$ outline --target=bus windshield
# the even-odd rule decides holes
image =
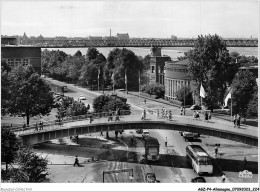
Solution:
[[[212,165],[212,162],[210,158],[208,157],[198,157],[197,162],[199,165]]]

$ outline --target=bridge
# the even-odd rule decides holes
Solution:
[[[86,114],[85,116],[71,117],[63,120],[63,125],[60,125],[54,122],[46,122],[42,131],[35,131],[33,126],[25,129],[21,128],[14,129],[14,131],[20,139],[23,146],[27,146],[44,142],[54,139],[85,134],[100,132],[139,129],[161,129],[177,131],[184,131],[202,134],[227,139],[254,146],[258,146],[257,128],[244,125],[240,128],[234,128],[233,123],[220,120],[216,120],[208,122],[193,119],[191,116],[186,116],[174,115],[171,121],[163,118],[157,118],[151,111],[146,120],[140,120],[141,114],[136,113],[129,115],[122,115],[119,122],[109,121],[107,117],[100,117],[96,116],[96,118],[91,124]]]
[[[23,46],[30,46],[44,48],[68,48],[91,47],[149,47],[153,46],[160,47],[193,47],[196,40],[197,39],[170,40],[172,39],[140,39],[118,40],[87,40],[84,39],[80,40],[30,40],[22,42],[18,45]],[[258,39],[224,39],[224,43],[225,42],[227,47],[258,47]]]

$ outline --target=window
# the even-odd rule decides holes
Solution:
[[[23,61],[23,63],[22,63],[24,66],[29,64],[29,59],[28,58],[24,58]]]
[[[152,66],[152,73],[154,73],[154,66]]]

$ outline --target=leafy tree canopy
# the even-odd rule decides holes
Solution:
[[[17,138],[15,134],[8,129],[2,129],[1,132],[1,162],[6,162],[6,171],[9,163],[10,164],[13,163],[17,155],[17,152],[19,148],[19,144],[20,144],[18,139]]]
[[[25,67],[21,65],[15,68],[10,72],[8,76],[8,80],[10,84],[9,89],[10,90],[9,97],[7,101],[6,108],[7,113],[14,115],[19,115],[24,113],[27,118],[27,124],[29,124],[29,118],[35,116],[40,115],[44,116],[49,114],[52,108],[53,104],[53,96],[51,90],[49,86],[38,74],[34,72],[32,66],[29,65]]]
[[[232,100],[232,104],[233,112],[235,113],[239,113],[246,117],[248,110],[248,106],[251,100],[253,99],[253,103],[256,90],[255,85],[256,87],[256,82],[254,77],[252,73],[250,71],[246,70],[241,70],[243,71],[239,71],[232,83],[232,93],[233,91]],[[255,102],[256,100],[258,98],[255,98]]]
[[[201,83],[204,88],[207,95],[204,101],[211,110],[216,105],[222,104],[224,96],[228,81],[233,80],[228,77],[230,76],[234,76],[236,72],[231,70],[230,61],[231,61],[228,50],[227,50],[225,42],[217,35],[210,35],[206,36],[199,36],[195,43],[194,48],[187,53],[187,57],[189,58],[190,62],[188,69],[188,74],[192,80],[196,82],[198,86],[197,89],[199,90]]]

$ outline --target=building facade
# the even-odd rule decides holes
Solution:
[[[129,40],[129,34],[127,33],[125,34],[121,34],[117,33],[117,36],[118,40]]]
[[[164,69],[166,60],[167,61],[171,61],[171,58],[167,56],[162,56],[161,53],[161,48],[157,47],[151,47],[150,52],[150,82],[153,83],[158,83],[163,85],[165,84],[164,81],[165,77],[164,76],[165,74]]]
[[[177,99],[176,94],[181,88],[186,87],[190,87],[190,80],[188,77],[188,73],[187,75],[188,70],[187,70],[189,63],[188,59],[187,59],[180,61],[176,62],[170,61],[165,62],[165,99],[169,100],[172,99]]]
[[[41,75],[41,48],[37,47],[26,47],[15,45],[5,44],[7,45],[2,44],[1,47],[1,60],[3,60],[12,68],[13,68],[21,64],[24,65],[32,65],[33,69],[40,75]],[[2,42],[5,42],[5,40],[3,41],[1,37]]]

